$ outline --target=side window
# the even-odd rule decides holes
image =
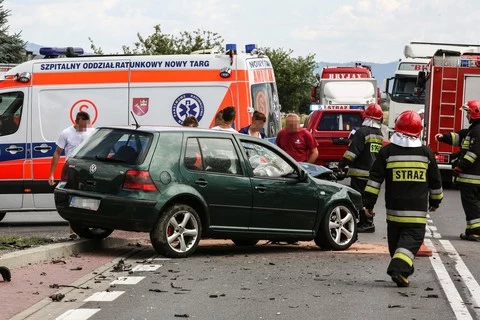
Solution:
[[[343,119],[343,130],[348,131],[354,130],[358,130],[361,126],[363,120],[360,114],[354,113],[346,113],[342,115]]]
[[[286,176],[295,172],[294,168],[277,153],[261,145],[249,142],[242,142],[242,145],[246,153],[251,167],[252,167],[254,176],[259,177],[282,177]]]
[[[192,170],[204,170],[203,162],[202,160],[201,153],[198,141],[196,138],[188,138],[185,153],[184,160],[184,164],[187,169]]]
[[[15,133],[19,128],[22,117],[22,112],[23,106],[24,96],[22,92],[11,92],[0,94],[0,135],[9,135]]]
[[[210,138],[198,138],[202,157],[203,169],[208,172],[212,172],[226,174],[242,174],[242,172],[238,155],[231,140],[230,139]]]

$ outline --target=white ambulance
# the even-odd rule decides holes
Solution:
[[[159,125],[180,126],[187,116],[196,116],[200,127],[207,128],[213,125],[216,113],[225,107],[232,105],[237,108],[237,117],[234,125],[236,130],[250,124],[252,112],[256,110],[263,112],[267,117],[265,130],[268,137],[274,137],[280,128],[280,108],[274,74],[270,60],[253,45],[247,45],[244,53],[237,53],[235,44],[227,45],[226,53],[146,56],[78,56],[59,58],[58,56],[82,51],[70,48],[42,48],[40,54],[50,58],[27,61],[6,71],[0,79],[0,221],[6,212],[54,210],[53,189],[48,183],[50,164],[56,146],[55,142],[63,129],[74,124],[75,114],[80,111],[88,111],[93,126],[135,124],[132,112],[140,125]],[[61,159],[54,177],[59,180],[64,159]]]

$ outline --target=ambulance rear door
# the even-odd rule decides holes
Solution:
[[[35,208],[54,208],[52,189],[48,184],[48,180],[52,157],[56,148],[56,142],[60,134],[65,128],[75,125],[76,114],[80,111],[84,111],[89,114],[92,127],[128,124],[128,83],[130,75],[130,66],[128,58],[101,57],[95,58],[76,58],[47,60],[38,62],[34,66],[32,97],[32,131],[29,138],[32,146],[32,173],[31,188],[34,195]],[[56,168],[55,175],[55,181],[60,179],[61,172],[65,159],[63,152],[62,156]]]
[[[28,122],[27,109],[29,94],[29,86],[0,90],[0,213],[22,209],[23,205],[24,185],[24,179],[28,177],[28,171],[23,168],[28,164],[27,155],[27,136]]]
[[[264,129],[267,137],[275,137],[281,128],[280,113],[280,106],[273,68],[269,58],[260,58],[256,57],[246,59],[246,63],[248,71],[248,75],[251,93],[250,91],[252,105],[253,109],[261,112],[266,115],[267,119]]]

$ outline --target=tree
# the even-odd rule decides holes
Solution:
[[[209,31],[198,29],[190,33],[186,31],[181,32],[178,36],[162,33],[160,25],[154,25],[154,33],[146,38],[144,38],[137,32],[138,41],[134,43],[133,49],[127,46],[123,46],[123,50],[125,54],[149,54],[153,55],[168,54],[189,54],[194,51],[203,49],[218,48],[223,48],[223,39],[219,34]]]
[[[315,54],[310,54],[306,57],[299,57],[297,58],[291,57],[293,50],[285,50],[282,48],[275,49],[267,48],[263,48],[266,55],[270,58],[275,74],[277,85],[279,100],[282,106],[282,111],[287,112],[291,111],[299,113],[305,113],[308,111],[310,102],[310,89],[316,81],[313,72],[317,65],[315,61]]]
[[[9,27],[7,24],[7,19],[10,15],[10,10],[4,9],[3,6],[3,1],[5,0],[0,0],[0,63],[19,63],[23,61],[25,54],[25,50],[24,48],[26,43],[22,40],[20,36],[21,32],[11,35],[9,35],[8,31]]]

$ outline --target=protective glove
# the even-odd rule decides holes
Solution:
[[[455,178],[459,176],[459,174],[463,173],[463,170],[458,166],[456,166],[453,170],[452,174]]]
[[[373,208],[371,209],[364,208],[365,215],[370,218],[375,216],[375,213],[373,212]]]

